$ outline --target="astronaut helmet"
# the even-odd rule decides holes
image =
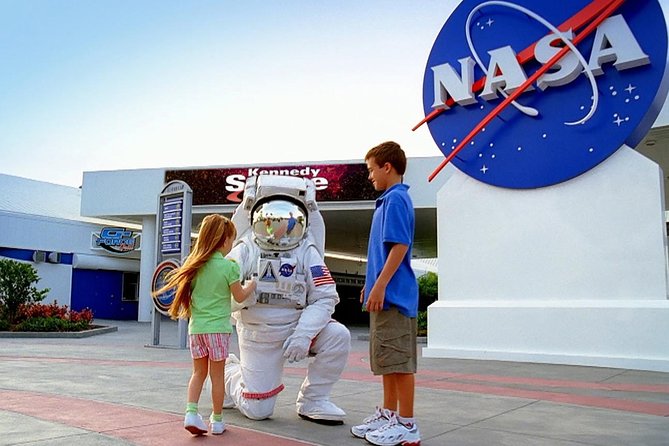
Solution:
[[[274,176],[259,176],[257,182],[255,199],[250,213],[251,225],[254,240],[262,250],[281,251],[294,249],[300,244],[306,235],[308,223],[308,213],[305,198],[305,182],[302,178]]]

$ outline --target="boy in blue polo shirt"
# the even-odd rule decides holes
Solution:
[[[383,375],[383,406],[359,425],[351,427],[352,434],[378,446],[420,446],[420,435],[413,414],[417,354],[416,339],[417,328],[418,284],[410,263],[414,235],[415,217],[412,201],[408,193],[409,186],[401,182],[406,169],[406,155],[397,143],[390,141],[381,144],[369,150],[365,157],[370,179],[376,191],[385,191],[377,200],[370,231],[365,287],[361,292],[361,301],[370,315],[370,364],[373,375]]]

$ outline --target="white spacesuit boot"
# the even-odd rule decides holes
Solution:
[[[300,417],[322,424],[342,424],[346,415],[344,411],[330,401],[330,396],[333,385],[338,381],[346,365],[350,348],[350,333],[347,328],[337,322],[331,321],[318,335],[314,341],[310,350],[313,357],[308,368],[307,375],[303,382],[297,398],[296,409]]]

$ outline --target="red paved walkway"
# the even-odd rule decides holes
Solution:
[[[669,385],[632,384],[534,378],[522,376],[506,376],[456,373],[445,371],[419,369],[416,378],[416,388],[424,388],[521,398],[617,410],[658,416],[669,417],[669,404],[652,402],[615,396],[606,396],[588,395],[582,391],[653,393],[669,394]],[[105,360],[27,356],[13,357],[0,355],[2,361],[28,361],[93,364],[140,367],[154,367],[191,368],[189,363],[150,361]],[[372,375],[367,364],[367,353],[351,352],[347,369],[342,375],[342,379],[363,382],[381,383],[380,378]],[[287,367],[284,373],[295,376],[304,376],[306,369]]]
[[[11,411],[44,420],[99,433],[103,435],[122,439],[139,446],[154,446],[158,444],[168,444],[172,446],[195,445],[233,444],[237,446],[297,446],[314,445],[311,443],[282,437],[235,426],[229,426],[221,436],[206,435],[195,437],[187,433],[182,426],[182,417],[172,414],[129,406],[33,392],[13,391],[0,391],[0,398],[3,402],[3,410]]]

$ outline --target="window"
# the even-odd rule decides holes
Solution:
[[[139,273],[133,272],[123,272],[122,297],[122,301],[138,301],[139,293]]]

